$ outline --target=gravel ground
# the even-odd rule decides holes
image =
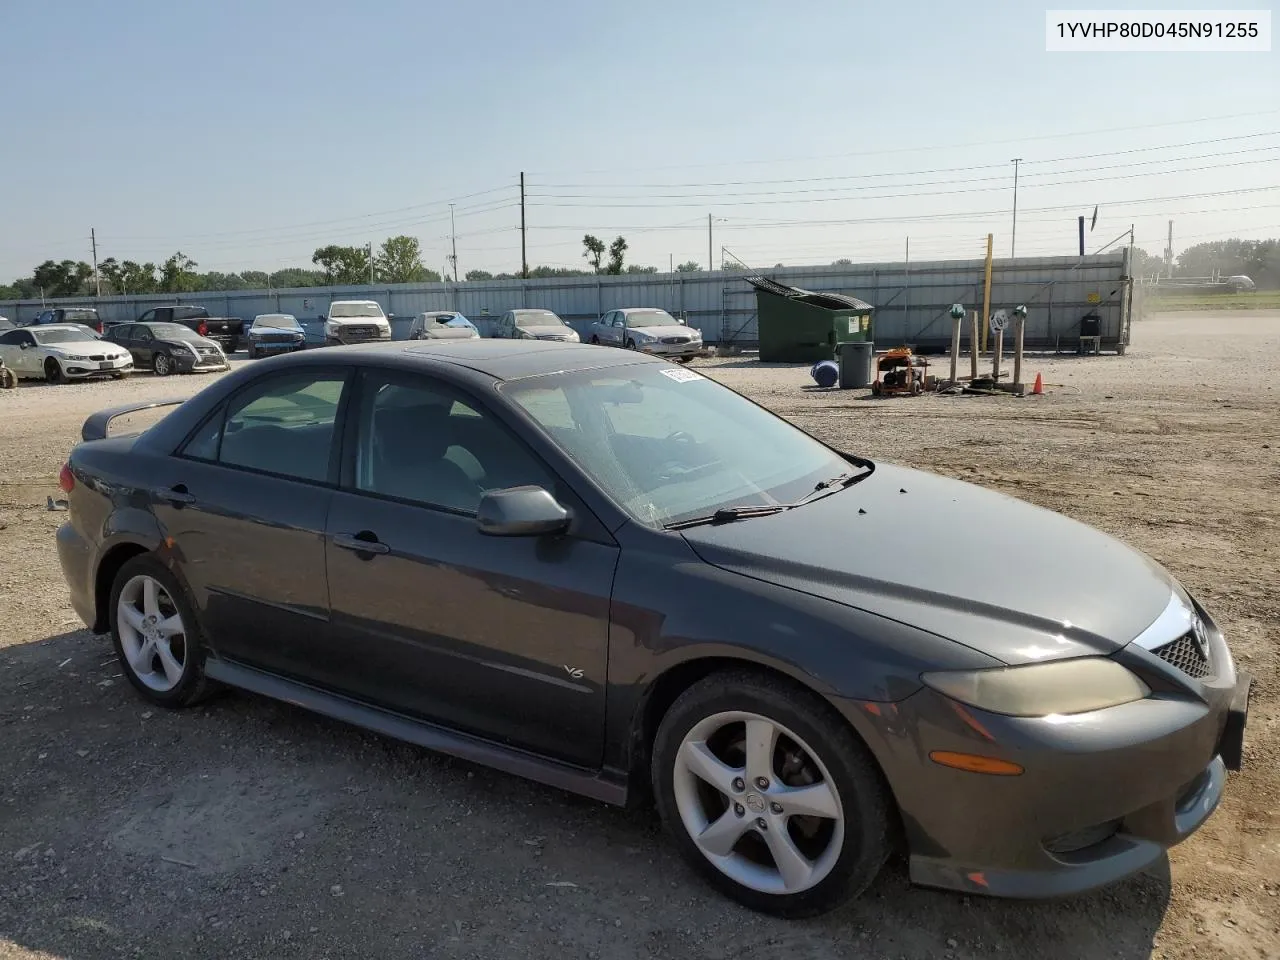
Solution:
[[[1257,676],[1243,772],[1231,777],[1225,802],[1206,827],[1159,867],[1104,892],[1057,903],[999,902],[912,889],[895,863],[865,897],[817,920],[787,923],[751,914],[709,892],[684,868],[648,813],[619,811],[316,718],[292,707],[237,693],[179,714],[146,707],[120,677],[106,641],[83,631],[67,601],[52,539],[61,515],[44,509],[58,469],[89,412],[135,399],[191,394],[210,377],[112,382],[0,391],[0,853],[0,957],[596,957],[1015,958],[1280,957],[1280,716],[1277,643],[1280,614],[1280,312],[1156,316],[1135,325],[1133,348],[1123,357],[1029,359],[1027,381],[1042,371],[1047,395],[1037,398],[932,397],[872,400],[865,393],[813,390],[805,368],[736,360],[698,360],[695,365],[825,438],[857,451],[971,480],[1068,513],[1126,539],[1167,565],[1216,613],[1243,665]],[[993,569],[1043,558],[992,555],[982,559]],[[956,551],[973,546],[933,541],[928,548]]]

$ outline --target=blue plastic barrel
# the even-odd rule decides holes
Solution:
[[[827,388],[835,386],[839,378],[839,366],[834,360],[823,360],[815,364],[811,369],[810,373],[815,382],[821,387]]]

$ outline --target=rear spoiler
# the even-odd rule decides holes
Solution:
[[[100,411],[90,416],[82,425],[81,436],[83,441],[92,441],[106,438],[112,421],[126,415],[156,408],[181,405],[185,399],[142,402],[119,406]]]

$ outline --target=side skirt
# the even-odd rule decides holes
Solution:
[[[307,710],[435,751],[470,761],[537,782],[619,806],[626,806],[628,792],[625,780],[619,775],[576,767],[543,758],[533,754],[379,708],[231,661],[210,657],[204,665],[208,677],[230,686],[289,703]]]

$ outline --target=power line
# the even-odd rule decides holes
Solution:
[[[977,147],[1019,144],[1075,137],[1087,137],[1113,133],[1126,133],[1131,131],[1276,115],[1280,108],[1244,113],[1183,119],[1146,124],[1050,134],[953,144],[948,144],[948,149],[952,151]],[[578,171],[578,173],[613,173],[630,170],[642,171],[671,169],[676,170],[756,164],[786,163],[868,156],[880,156],[904,153],[917,153],[926,148],[918,145],[886,149],[789,158],[735,160],[695,164],[676,164],[632,167],[626,168],[613,167],[601,170]],[[538,176],[552,176],[555,172],[540,171],[531,175]]]

